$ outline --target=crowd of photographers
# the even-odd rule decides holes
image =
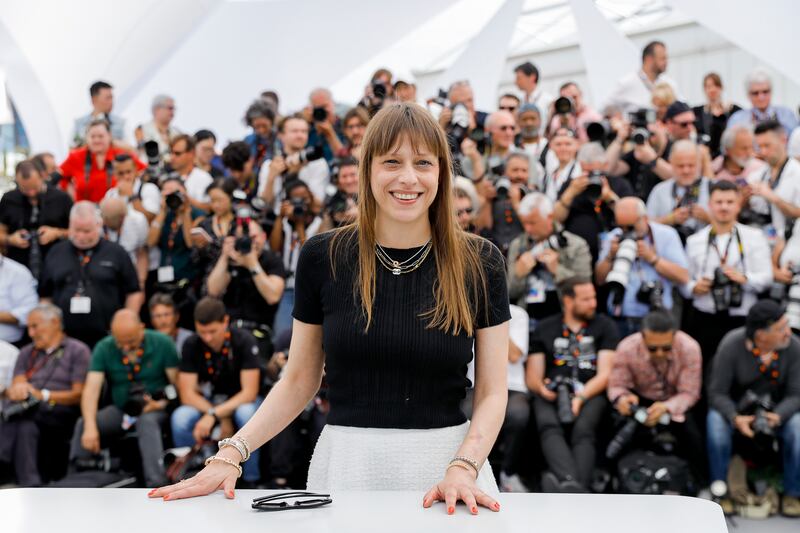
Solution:
[[[477,111],[469,81],[459,81],[423,103],[445,129],[454,155],[456,216],[462,229],[490,238],[506,256],[511,313],[507,417],[494,453],[503,490],[667,492],[699,493],[707,489],[731,510],[737,492],[729,485],[744,456],[750,468],[782,467],[782,513],[800,517],[800,342],[791,332],[800,328],[800,133],[795,112],[772,103],[770,77],[757,70],[744,79],[751,105],[742,108],[723,100],[722,79],[712,72],[702,80],[707,102],[693,108],[680,99],[680,89],[666,74],[667,48],[655,41],[643,50],[641,69],[622,80],[604,109],[591,108],[575,82],[563,83],[556,98],[541,90],[539,70],[529,62],[513,70],[518,91],[501,94],[495,110]],[[141,481],[154,486],[192,470],[216,441],[245,423],[281,374],[291,338],[294,274],[300,249],[310,236],[355,220],[360,146],[369,118],[392,101],[417,101],[415,84],[382,69],[374,74],[359,104],[339,117],[330,90],[314,89],[301,112],[281,115],[278,93],[266,90],[244,111],[251,134],[218,150],[212,131],[184,134],[173,124],[176,102],[164,94],[153,99],[152,120],[137,126],[129,145],[124,120],[113,113],[113,87],[102,81],[90,86],[92,112],[76,121],[73,149],[61,164],[45,153],[17,165],[16,188],[0,198],[0,390],[4,389],[0,442],[0,463],[10,464],[19,485],[34,486],[113,467],[132,450]],[[282,487],[301,484],[309,453],[326,418],[324,385],[312,405],[243,470],[244,484]]]

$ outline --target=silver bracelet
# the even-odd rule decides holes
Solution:
[[[250,455],[249,450],[239,439],[229,438],[219,440],[218,445],[218,449],[221,450],[226,447],[231,447],[235,448],[242,458],[241,463],[246,462],[249,458]]]
[[[460,462],[465,463],[471,466],[478,475],[480,470],[480,469],[477,461],[471,458],[464,456],[455,456],[449,464],[453,464],[455,462]]]

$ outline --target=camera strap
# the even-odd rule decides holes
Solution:
[[[745,266],[745,253],[743,244],[737,227],[735,225],[731,231],[731,235],[726,246],[724,255],[720,253],[716,240],[716,234],[713,228],[710,228],[708,244],[701,272],[705,272],[708,260],[709,250],[712,246],[716,252],[720,261],[720,267],[726,265],[730,250],[730,247],[735,237],[736,238],[739,255],[739,262],[744,272]]]
[[[33,376],[41,370],[51,362],[57,362],[62,356],[64,352],[63,342],[55,351],[49,354],[46,351],[42,353],[42,357],[39,356],[40,351],[35,348],[31,351],[25,373],[26,380],[30,382]],[[57,364],[53,364],[50,369],[50,372],[44,381],[45,385],[49,381],[57,366]]]
[[[90,181],[90,176],[93,166],[92,155],[88,148],[87,149],[85,161],[84,176],[85,182],[88,188]],[[111,189],[113,171],[112,170],[112,164],[109,158],[109,154],[107,152],[105,160],[106,186],[106,190]],[[88,197],[88,190],[87,195]]]
[[[672,195],[675,202],[675,208],[686,206],[697,202],[699,198],[702,181],[702,176],[686,188],[681,196],[678,195],[678,187],[677,182],[673,181],[672,188]]]
[[[83,295],[90,284],[90,280],[87,276],[87,269],[92,259],[94,249],[87,250],[87,251],[76,249],[77,253],[76,256],[78,263],[80,276],[78,288],[78,293]]]
[[[569,184],[572,179],[572,175],[575,168],[576,164],[574,160],[564,175],[565,176],[563,180],[559,180],[557,176],[561,177],[558,173],[558,168],[550,177],[546,172],[544,177],[543,192],[547,195],[548,186],[551,185],[554,189],[553,193],[555,198],[557,197],[562,187]],[[561,181],[560,186],[558,181]],[[551,177],[553,179],[547,179]]]

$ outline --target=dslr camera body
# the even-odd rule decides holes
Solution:
[[[545,387],[550,391],[557,393],[556,406],[557,404],[557,415],[560,422],[565,425],[572,424],[575,419],[572,409],[572,399],[575,388],[575,382],[573,378],[562,375],[556,375]]]
[[[660,279],[658,280],[643,282],[637,293],[636,297],[639,302],[649,306],[653,310],[664,309],[663,297],[664,295],[664,288]]]
[[[648,142],[651,135],[648,126],[656,121],[656,115],[654,110],[647,108],[643,108],[630,112],[628,117],[631,128],[630,138],[636,145],[643,145]]]
[[[622,427],[615,435],[609,443],[606,450],[606,458],[612,460],[618,457],[623,450],[629,445],[635,434],[639,426],[644,426],[648,417],[647,408],[639,405],[631,405],[631,413]],[[667,412],[662,415],[658,423],[665,426],[669,424],[671,420],[671,415]]]
[[[792,280],[788,285],[780,282],[774,282],[770,289],[769,297],[774,300],[781,303],[785,303],[786,307],[786,313],[790,327],[794,330],[800,330],[800,266],[791,266]]]
[[[726,311],[731,308],[740,307],[742,304],[743,294],[743,290],[741,286],[729,278],[723,271],[721,267],[717,267],[714,272],[711,289],[711,293],[715,306],[716,312]]]
[[[737,406],[737,412],[741,414],[750,414],[755,417],[751,427],[756,434],[766,437],[775,437],[775,430],[770,425],[765,413],[773,411],[775,406],[769,394],[760,395],[749,389],[748,389],[740,400]]]
[[[638,258],[638,247],[637,243],[638,237],[633,231],[628,231],[619,236],[619,247],[610,271],[606,278],[606,282],[612,295],[612,302],[616,305],[621,304],[628,284],[633,263]]]

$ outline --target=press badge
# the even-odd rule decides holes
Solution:
[[[157,275],[157,279],[159,283],[166,283],[173,282],[175,278],[174,275],[174,267],[170,265],[168,266],[163,266],[158,268]]]
[[[528,292],[526,298],[526,304],[536,304],[545,302],[546,296],[546,287],[544,281],[538,278],[530,277],[528,281]]]
[[[86,296],[76,296],[71,297],[70,304],[70,314],[89,314],[91,311],[91,298]]]

